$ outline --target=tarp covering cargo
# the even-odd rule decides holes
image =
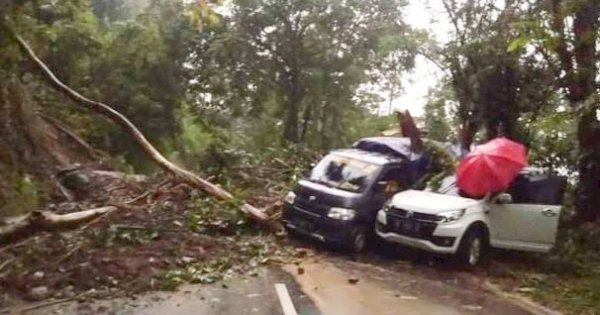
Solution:
[[[420,158],[420,156],[416,156],[410,149],[411,141],[408,137],[370,137],[368,138],[364,138],[359,140],[353,144],[353,147],[359,149],[372,152],[378,152],[384,154],[389,154],[405,158],[411,160]]]
[[[404,137],[370,137],[361,139],[354,143],[353,147],[361,150],[386,154],[406,159],[407,161],[407,167],[405,176],[409,177],[411,182],[417,181],[421,177],[426,174],[431,161],[431,155],[426,151],[419,154],[414,153],[410,149],[411,142],[410,138]]]

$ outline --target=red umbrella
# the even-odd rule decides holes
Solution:
[[[482,197],[489,193],[499,192],[507,188],[527,163],[526,147],[521,144],[502,137],[500,137],[478,146],[461,160],[457,172],[457,186],[465,193],[473,197]]]

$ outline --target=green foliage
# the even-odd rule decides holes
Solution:
[[[174,159],[195,169],[218,175],[231,166],[260,155],[265,148],[288,147],[288,141],[301,142],[306,146],[323,150],[348,145],[361,137],[377,134],[382,128],[372,112],[382,100],[364,84],[394,76],[398,82],[401,74],[413,67],[418,43],[425,35],[411,29],[401,20],[404,1],[257,1],[236,1],[231,4],[231,14],[220,16],[212,10],[212,1],[199,1],[188,5],[166,0],[156,0],[131,3],[121,0],[64,0],[56,2],[43,2],[41,12],[33,1],[10,6],[10,24],[31,43],[36,51],[60,79],[91,98],[105,101],[132,120],[153,143],[158,143]],[[127,169],[130,164],[136,171],[151,169],[138,149],[119,127],[62,104],[64,100],[37,77],[32,76],[31,93],[43,103],[45,112],[64,121],[93,145],[118,157],[114,162]],[[22,59],[15,45],[2,37],[8,72],[21,71],[13,66]]]
[[[429,92],[427,103],[426,102],[424,109],[425,113],[424,117],[427,130],[427,138],[444,143],[452,139],[452,134],[450,124],[451,121],[447,113],[447,109],[452,101],[454,103],[454,97],[452,91],[447,86],[443,86],[435,90]]]
[[[533,297],[550,305],[557,306],[567,314],[595,314],[600,312],[600,268],[600,249],[597,240],[600,235],[600,229],[596,226],[592,225],[584,228],[562,229],[559,236],[560,240],[557,247],[548,257],[544,257],[539,267],[539,272],[543,272],[542,277],[523,277],[523,285],[535,288]]]
[[[236,273],[246,272],[250,275],[257,275],[255,269],[268,263],[272,260],[278,260],[284,253],[279,244],[274,248],[271,246],[273,239],[266,236],[259,235],[254,237],[236,238],[232,239],[237,243],[231,248],[223,248],[221,253],[216,258],[200,261],[191,261],[187,262],[182,260],[181,267],[167,271],[164,275],[161,284],[162,289],[167,290],[173,290],[180,284],[184,282],[195,283],[213,283],[219,280],[229,278]]]
[[[221,201],[217,203],[210,197],[196,199],[191,206],[190,216],[188,219],[188,224],[191,229],[198,232],[212,234],[220,234],[231,235],[243,233],[248,223],[248,216],[241,212],[241,205],[239,202]]]
[[[577,159],[578,182],[577,203],[578,212],[582,221],[593,221],[600,218],[598,207],[600,200],[600,137],[600,121],[597,116],[598,104],[597,96],[598,76],[598,63],[597,52],[600,39],[599,32],[600,5],[595,0],[582,0],[578,1],[554,1],[548,4],[531,4],[527,14],[516,24],[518,33],[513,43],[520,38],[529,38],[533,57],[537,57],[538,62],[552,70],[546,85],[563,97],[572,112],[576,113],[577,129],[577,151],[579,155]]]
[[[220,145],[224,136],[217,135],[214,129],[211,128],[198,117],[191,112],[189,105],[184,104],[176,114],[176,119],[180,125],[180,131],[175,140],[164,141],[162,146],[167,157],[172,160],[194,169],[203,169],[208,166],[205,162],[209,160],[213,160],[212,156]]]
[[[25,174],[23,175],[13,174],[15,173],[0,172],[1,177],[0,182],[0,217],[7,217],[27,213],[37,209],[39,205],[45,200],[45,194],[43,190],[43,183],[37,181],[33,176]]]
[[[264,138],[264,143],[301,142],[313,147],[326,149],[339,146],[354,140],[348,134],[348,130],[368,116],[375,98],[373,93],[358,88],[373,79],[390,63],[383,60],[395,54],[395,76],[412,67],[415,52],[413,31],[401,21],[403,1],[261,1],[233,1],[231,16],[223,17],[222,26],[198,37],[193,65],[198,72],[193,90],[198,96],[197,103],[202,111],[222,110],[221,114],[231,129],[243,129],[252,125],[253,138]],[[242,122],[236,117],[244,117]]]
[[[576,172],[577,160],[578,156],[573,147],[576,131],[576,124],[575,115],[564,106],[562,112],[554,112],[542,115],[533,121],[527,124],[529,147],[529,157],[532,164],[565,174],[573,176]]]
[[[530,40],[528,37],[522,36],[517,38],[516,38],[512,41],[510,43],[508,47],[507,48],[507,52],[513,52],[524,47],[528,44]]]
[[[485,132],[484,139],[493,138],[501,134],[523,142],[524,131],[518,121],[521,115],[538,112],[548,101],[553,90],[548,81],[552,76],[552,68],[539,62],[539,56],[533,56],[525,48],[529,41],[527,36],[515,38],[515,27],[528,12],[528,6],[518,2],[508,2],[495,6],[492,1],[462,3],[443,0],[447,7],[447,13],[455,23],[453,23],[456,34],[444,48],[443,59],[450,72],[457,103],[456,113],[458,124],[467,134],[474,134],[482,128]]]
[[[207,284],[213,283],[223,278],[224,274],[231,268],[233,267],[231,259],[227,257],[217,259],[213,259],[196,263],[188,264],[184,267],[179,269],[170,270],[165,273],[163,280],[161,284],[163,290],[173,290],[180,284],[184,282]]]
[[[431,156],[431,164],[427,172],[418,182],[413,185],[414,189],[424,189],[427,187],[434,191],[438,190],[444,178],[451,175],[455,172],[457,162],[455,158],[448,153],[447,148],[447,144],[441,143],[434,140],[424,139],[424,145],[426,150]]]
[[[184,64],[189,52],[187,42],[190,33],[196,32],[186,16],[186,7],[181,3],[164,0],[154,0],[135,8],[121,0],[109,1],[63,0],[53,2],[47,1],[40,4],[28,1],[21,5],[8,6],[7,23],[17,32],[23,36],[60,79],[90,98],[105,101],[132,120],[150,140],[156,143],[164,139],[174,137],[180,129],[174,115],[185,98],[186,82]],[[144,159],[131,140],[123,134],[119,127],[107,122],[94,120],[69,106],[63,106],[63,100],[38,77],[33,77],[29,85],[36,88],[30,90],[31,94],[43,104],[45,113],[68,122],[70,126],[89,140],[92,145],[116,154],[122,154],[138,169],[145,166]],[[22,58],[11,41],[4,41],[4,37],[0,44],[9,49],[1,49],[9,61],[3,67],[6,72],[18,73],[28,68],[15,66]],[[114,10],[119,7],[124,9],[120,12]]]

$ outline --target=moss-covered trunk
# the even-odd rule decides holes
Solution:
[[[5,79],[0,84],[0,216],[12,215],[24,211],[31,211],[46,195],[45,190],[53,174],[59,169],[76,162],[84,162],[87,160],[75,151],[71,149],[71,145],[57,129],[47,123],[38,115],[40,108],[31,96],[26,85],[17,79]]]

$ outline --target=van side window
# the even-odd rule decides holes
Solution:
[[[393,167],[384,171],[379,180],[382,181],[386,181],[387,183],[385,190],[386,197],[390,197],[394,194],[409,187],[409,183],[407,181],[407,175],[405,170],[401,167]]]
[[[398,166],[395,166],[385,170],[381,176],[381,180],[393,180],[406,181],[408,174],[406,174],[406,169],[402,167]]]

